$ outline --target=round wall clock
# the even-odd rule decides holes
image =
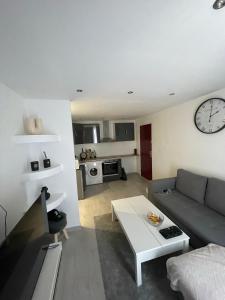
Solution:
[[[195,114],[194,119],[195,124],[198,130],[200,130],[202,133],[211,134],[215,133],[221,130],[225,127],[225,100],[221,98],[210,98],[202,103],[198,108]]]

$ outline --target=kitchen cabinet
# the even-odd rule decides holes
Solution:
[[[74,143],[75,145],[80,144],[84,144],[99,143],[100,141],[100,129],[99,124],[87,124],[77,123],[73,123],[73,129]]]
[[[83,124],[83,142],[84,144],[99,143],[100,141],[100,131],[99,124]]]
[[[75,146],[77,144],[83,144],[83,129],[82,124],[74,123],[73,124],[73,132],[74,142]]]
[[[131,141],[135,139],[134,128],[134,123],[128,122],[126,123],[115,123],[115,140],[118,141]]]

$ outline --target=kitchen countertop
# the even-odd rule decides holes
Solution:
[[[124,154],[126,155],[122,154],[124,155],[119,155],[103,156],[92,159],[84,160],[83,161],[79,160],[80,163],[83,163],[93,161],[98,161],[112,159],[117,159],[125,157],[135,157],[139,155],[131,154]]]

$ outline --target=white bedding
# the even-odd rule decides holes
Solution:
[[[167,273],[173,290],[181,292],[185,300],[225,300],[225,247],[219,246],[214,244],[210,244],[207,246],[176,257],[169,258],[167,262]]]

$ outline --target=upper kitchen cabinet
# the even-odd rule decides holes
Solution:
[[[134,128],[134,123],[128,122],[130,123],[126,122],[128,123],[115,123],[115,140],[118,141],[131,141],[135,139]]]
[[[87,124],[77,123],[73,123],[73,127],[74,143],[75,145],[80,144],[84,144],[99,143],[100,141],[100,129],[99,124]]]
[[[83,144],[99,143],[100,141],[100,128],[99,124],[83,124]]]
[[[75,146],[77,144],[82,144],[83,142],[83,129],[82,124],[74,123],[73,124],[73,132],[74,142]]]

